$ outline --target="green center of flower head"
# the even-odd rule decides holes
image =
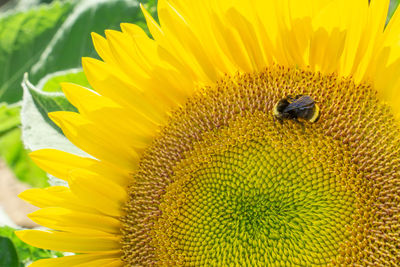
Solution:
[[[276,66],[259,73],[226,77],[214,87],[201,90],[171,116],[170,121],[143,156],[138,172],[134,174],[135,182],[129,188],[130,198],[126,206],[126,215],[123,219],[123,260],[129,266],[165,265],[170,266],[303,266],[335,264],[372,264],[389,265],[398,263],[400,185],[399,178],[400,134],[389,108],[378,101],[369,85],[355,85],[351,80],[290,68]],[[316,124],[305,121],[300,123],[289,119],[278,121],[273,116],[274,105],[285,96],[301,94],[311,96],[320,106],[321,116]]]

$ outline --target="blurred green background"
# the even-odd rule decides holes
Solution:
[[[145,28],[144,18],[140,10],[138,0],[72,0],[68,1],[36,0],[0,0],[0,159],[11,171],[17,179],[33,187],[48,187],[48,178],[44,172],[34,165],[28,156],[29,150],[40,148],[50,135],[55,137],[51,142],[55,142],[58,146],[62,145],[69,146],[59,129],[48,120],[47,112],[59,110],[75,110],[61,93],[59,83],[63,81],[69,81],[89,87],[88,83],[81,69],[81,56],[97,57],[91,41],[90,32],[96,32],[103,35],[105,29],[119,29],[120,22],[129,22],[138,24]],[[17,239],[13,233],[17,225],[7,226],[0,219],[0,266],[12,267],[17,266],[24,266],[35,260],[42,258],[63,256],[62,253],[39,249],[27,245]],[[156,16],[156,0],[141,1],[149,12]],[[391,0],[388,20],[392,15],[400,0]],[[36,122],[33,117],[42,119],[43,127],[37,127]],[[24,129],[24,144],[20,139]],[[23,80],[24,73],[29,73],[27,79]],[[36,128],[43,129],[38,131],[33,129],[33,120]]]

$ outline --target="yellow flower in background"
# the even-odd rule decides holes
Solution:
[[[46,149],[33,152],[32,157],[38,165],[51,174],[68,182],[69,187],[55,186],[44,189],[32,189],[20,194],[23,199],[41,208],[29,216],[32,220],[53,230],[27,230],[16,232],[21,239],[34,246],[79,254],[55,259],[38,260],[32,266],[299,266],[326,265],[393,266],[400,262],[400,131],[398,125],[400,109],[400,11],[396,12],[385,28],[389,0],[355,1],[333,0],[280,1],[270,0],[234,1],[223,0],[211,1],[160,0],[158,6],[160,25],[143,9],[152,38],[136,25],[121,24],[122,31],[106,31],[106,38],[93,34],[94,45],[102,60],[83,58],[84,71],[95,92],[74,84],[62,84],[65,95],[80,112],[56,112],[49,115],[75,145],[94,157],[84,158],[56,150]],[[273,111],[275,104],[286,97],[304,95],[314,100],[321,112],[318,122],[274,118]]]

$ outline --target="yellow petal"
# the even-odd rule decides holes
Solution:
[[[121,108],[116,109],[114,108],[103,108],[95,112],[85,115],[85,117],[96,125],[102,125],[103,128],[107,129],[122,140],[124,140],[126,147],[133,147],[137,151],[141,151],[149,145],[152,141],[155,135],[157,130],[157,126],[151,123],[147,120],[133,120],[136,118],[133,116],[129,116],[129,110]]]
[[[69,184],[72,191],[79,199],[101,212],[108,215],[117,217],[122,215],[123,213],[122,209],[128,197],[127,194],[126,189],[111,181],[110,180],[99,175],[82,169],[83,170],[76,170],[72,171],[69,177]]]
[[[86,158],[71,154],[61,151],[53,149],[42,149],[30,153],[30,156],[35,163],[41,168],[52,175],[63,180],[67,180],[67,175],[69,171],[75,168],[89,168],[97,162],[94,159]]]
[[[368,15],[368,2],[361,0],[354,0],[352,1],[344,1],[343,4],[344,8],[342,13],[347,20],[346,23],[347,32],[346,33],[346,39],[344,47],[343,55],[339,74],[343,76],[349,76],[354,74],[359,64],[360,60],[362,56],[365,51],[365,44],[361,43],[361,39],[363,34],[365,25],[367,21]],[[357,15],[355,16],[355,12]]]
[[[127,170],[135,170],[138,162],[138,153],[130,146],[129,142],[130,140],[123,139],[123,136],[116,136],[113,132],[107,131],[110,129],[105,129],[100,125],[93,124],[78,113],[70,112],[53,112],[48,114],[51,119],[62,129],[66,137],[75,145],[98,159],[110,162]]]
[[[112,165],[89,158],[85,158],[54,149],[42,149],[30,153],[30,156],[37,165],[44,170],[54,176],[67,181],[69,172],[74,169],[88,169],[94,172],[101,174],[119,184],[124,186],[131,182],[131,177],[130,173],[114,167]]]
[[[108,43],[106,39],[100,35],[96,33],[91,33],[93,43],[96,51],[103,60],[103,61],[118,67],[118,63],[116,62],[114,57],[108,45]]]
[[[97,210],[92,208],[91,206],[81,202],[71,191],[69,188],[62,186],[53,186],[43,189],[29,189],[19,194],[20,198],[36,206],[41,208],[50,207],[61,207],[73,210],[78,211],[93,213],[100,213]]]
[[[218,42],[214,30],[214,25],[212,21],[206,20],[203,18],[212,16],[214,12],[210,7],[210,3],[205,3],[202,1],[192,1],[190,7],[181,1],[177,1],[168,1],[168,5],[173,6],[173,13],[178,14],[184,18],[185,24],[187,24],[190,29],[197,29],[193,33],[200,42],[204,50],[207,51],[207,58],[215,68],[219,76],[217,79],[226,73],[233,74],[237,72],[237,68],[233,64],[232,58],[228,58],[230,55],[226,53],[226,50],[221,47]],[[177,49],[169,42],[163,41],[158,43],[164,48],[163,53],[167,50],[173,55],[175,55],[174,60],[175,62],[179,61],[185,68],[177,67],[174,63],[174,66],[183,74],[180,76],[186,76],[191,78],[195,82],[205,86],[204,81],[199,81],[199,75],[195,68],[191,68],[191,64],[186,55],[182,55],[181,50],[177,53],[173,50]],[[187,72],[194,73],[194,75],[188,76]],[[165,3],[159,2],[160,5],[165,5]],[[168,58],[168,62],[172,61]],[[191,11],[196,10],[196,13]]]
[[[114,265],[123,267],[123,263],[119,260],[120,256],[119,253],[112,253],[114,254],[106,253],[101,254],[83,254],[79,255],[67,256],[57,258],[43,259],[36,261],[28,266],[31,267],[75,267],[80,266],[91,267],[106,266],[102,264],[114,263],[119,261],[121,265]]]
[[[50,207],[46,208],[43,208],[28,215],[29,218],[41,225],[52,229],[78,233],[97,233],[101,232],[119,235],[120,231],[121,223],[116,219],[105,215],[89,213],[74,211],[69,209],[57,207]]]
[[[93,267],[97,266],[110,267],[116,267],[125,266],[125,263],[120,259],[114,259],[116,260],[104,261],[106,260],[102,261],[94,262],[93,265]],[[85,266],[79,266],[82,267],[87,267]]]
[[[132,50],[132,56],[135,57],[135,62],[139,65],[141,65],[146,72],[150,72],[154,64],[159,58],[157,54],[157,43],[153,39],[149,38],[142,28],[137,25],[128,23],[122,23],[120,26],[123,33],[131,37],[132,45],[133,43]],[[159,64],[164,64],[164,62],[156,62]],[[149,61],[149,57],[153,59]]]
[[[168,37],[173,47],[178,51],[180,51],[181,57],[186,57],[187,63],[192,62],[192,68],[196,69],[200,79],[204,81],[216,81],[217,77],[217,71],[211,61],[204,49],[201,42],[181,14],[166,0],[158,0],[158,14],[161,25],[163,25],[163,30]]]
[[[104,97],[93,91],[89,89],[76,84],[68,83],[61,83],[62,90],[69,101],[72,104],[79,110],[79,113],[88,114],[97,110],[104,107],[109,107],[118,108],[119,106],[109,99]]]
[[[132,142],[128,145],[141,149],[145,148],[151,141],[154,134],[155,126],[148,120],[143,120],[143,117],[139,116],[132,110],[128,108],[122,108],[107,98],[101,96],[88,89],[75,84],[63,83],[62,86],[64,93],[69,100],[79,111],[82,116],[95,124],[101,125],[116,136],[119,136],[120,138]],[[120,116],[117,115],[119,112]],[[135,118],[140,120],[135,120]]]
[[[146,20],[148,28],[151,34],[155,40],[161,40],[164,38],[164,34],[161,28],[158,24],[152,17],[148,11],[144,8],[142,4],[140,4],[141,9]]]
[[[119,238],[118,236],[108,235],[94,235],[90,236],[79,234],[64,232],[33,230],[23,230],[21,231],[15,231],[16,235],[23,241],[33,246],[41,248],[67,252],[84,253],[106,252],[117,251],[120,249]]]
[[[185,87],[182,81],[186,80],[184,76],[178,81],[175,79],[171,79],[171,74],[176,71],[170,64],[162,64],[162,61],[157,56],[157,51],[149,51],[149,53],[143,54],[141,49],[135,49],[135,47],[142,47],[149,44],[146,39],[144,43],[139,43],[137,39],[128,34],[110,30],[106,32],[106,36],[113,54],[128,77],[134,77],[139,76],[145,78],[141,80],[137,78],[131,81],[134,83],[140,88],[146,89],[146,87],[150,89],[145,91],[151,92],[156,98],[163,99],[168,105],[176,105],[178,104],[187,97]],[[150,65],[146,64],[139,59],[147,55],[144,61],[152,63]],[[154,55],[157,57],[149,57],[149,55]],[[160,84],[164,85],[161,87],[158,85]],[[158,63],[157,66],[154,62]]]
[[[389,4],[390,0],[380,0],[378,1],[373,1],[369,4],[368,13],[368,19],[366,25],[364,25],[365,31],[362,36],[361,43],[362,47],[366,47],[361,59],[360,58],[360,63],[356,72],[353,76],[356,80],[359,79],[365,80],[369,78],[368,75],[371,68],[372,70],[375,63],[375,58],[377,54],[380,49],[383,42],[382,34],[384,30],[387,16],[388,12]]]
[[[165,100],[156,97],[150,98],[152,86],[145,84],[152,82],[149,80],[142,80],[145,78],[135,77],[140,86],[134,84],[130,82],[131,78],[118,71],[118,77],[112,73],[116,70],[101,61],[89,58],[83,58],[82,61],[83,68],[88,80],[94,89],[102,95],[110,98],[114,101],[123,106],[130,107],[139,115],[136,116],[142,116],[156,124],[160,124],[164,122],[165,118]],[[144,89],[151,89],[145,94],[141,91]],[[118,91],[114,89],[118,87]]]
[[[133,75],[137,76],[138,75],[145,78],[149,77],[148,73],[144,67],[139,63],[141,62],[135,59],[135,52],[134,48],[132,44],[132,40],[129,35],[118,31],[112,30],[106,30],[105,32],[108,44],[111,52],[123,71],[129,76]]]
[[[266,67],[267,62],[268,62],[262,49],[260,41],[255,30],[255,25],[250,22],[244,15],[240,14],[237,9],[232,9],[227,12],[226,16],[229,24],[234,28],[238,35],[245,48],[248,57],[252,64],[252,68],[255,70],[261,70]]]

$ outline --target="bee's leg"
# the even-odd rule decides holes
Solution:
[[[293,118],[293,119],[296,123],[300,125],[303,130],[305,129],[304,123],[303,122],[298,120],[298,118]]]

